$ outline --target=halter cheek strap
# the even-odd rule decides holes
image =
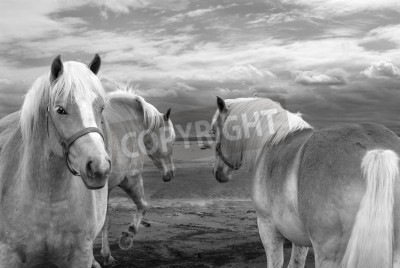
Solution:
[[[85,128],[72,135],[72,136],[67,139],[63,139],[54,123],[54,122],[49,111],[49,107],[47,107],[47,111],[46,115],[47,119],[47,127],[48,137],[49,135],[48,118],[50,117],[51,120],[59,138],[61,146],[63,150],[64,158],[65,156],[66,165],[70,172],[75,176],[80,176],[80,174],[72,168],[70,164],[68,159],[69,151],[70,146],[78,139],[83,136],[90,133],[94,132],[100,134],[104,141],[104,137],[102,132],[99,128],[95,127],[91,127]]]
[[[80,176],[81,175],[70,166],[68,158],[69,150],[70,146],[78,139],[83,136],[89,133],[94,132],[99,133],[102,138],[104,139],[102,132],[98,128],[94,127],[89,127],[79,131],[66,140],[61,139],[60,142],[63,149],[64,157],[65,155],[66,164],[71,173],[76,176]]]
[[[218,155],[225,164],[226,165],[230,168],[234,170],[238,170],[241,166],[242,163],[237,164],[235,165],[230,162],[224,155],[222,152],[221,148],[221,144],[219,141],[216,146],[216,151]]]

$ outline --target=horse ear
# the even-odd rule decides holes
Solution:
[[[165,121],[168,121],[170,117],[171,109],[170,107],[165,114],[163,116]]]
[[[100,56],[96,53],[94,57],[91,62],[90,62],[88,66],[91,71],[95,74],[97,75],[97,74],[99,70],[101,65],[101,61]]]
[[[61,56],[59,54],[53,61],[51,67],[51,74],[50,81],[53,82],[62,74],[63,70],[63,64],[61,60]]]
[[[222,112],[226,110],[227,109],[225,101],[221,98],[222,97],[217,96],[217,105],[220,112]]]

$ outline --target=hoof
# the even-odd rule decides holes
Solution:
[[[151,226],[150,222],[147,221],[143,219],[141,223],[143,225],[141,226],[147,227],[151,227]]]
[[[122,232],[122,235],[119,240],[119,247],[123,250],[127,250],[131,248],[133,244],[133,234],[128,232]]]
[[[116,260],[110,255],[104,260],[103,264],[105,267],[109,267],[114,265],[117,264]]]
[[[128,231],[129,232],[133,234],[134,235],[136,235],[138,232],[138,227],[137,229],[134,225],[130,225],[132,226],[129,226]]]

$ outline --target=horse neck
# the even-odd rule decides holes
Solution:
[[[303,133],[311,131],[312,133],[312,127],[296,115],[289,113],[284,109],[275,115],[275,123],[271,129],[268,120],[264,122],[260,121],[261,133],[255,129],[254,128],[246,138],[238,143],[239,145],[236,150],[242,152],[246,161],[251,163],[251,166],[256,163],[264,151],[282,144],[287,144],[288,140],[295,138]]]
[[[135,100],[128,99],[124,98],[120,99],[112,99],[110,105],[111,103],[112,110],[110,110],[110,114],[107,114],[111,117],[110,120],[111,124],[115,124],[127,122],[129,124],[125,124],[128,131],[133,132],[137,132],[144,131],[145,128],[144,123],[144,113],[141,107],[140,103]],[[111,128],[112,130],[112,125]]]

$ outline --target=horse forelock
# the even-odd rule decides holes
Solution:
[[[50,92],[50,101],[60,101],[65,102],[68,97],[79,99],[81,98],[88,99],[98,100],[104,102],[106,101],[105,92],[101,83],[97,76],[84,64],[79,62],[65,62],[64,65],[64,70],[62,75],[56,80],[54,85]]]
[[[45,113],[49,105],[58,102],[65,103],[69,97],[76,100],[87,99],[91,99],[95,101],[101,101],[106,103],[105,92],[100,81],[85,64],[77,62],[65,62],[63,72],[59,78],[51,85],[49,74],[41,76],[34,82],[26,95],[22,106],[21,113],[20,123],[23,141],[28,142],[33,133],[39,131],[38,125],[43,118],[45,118]]]
[[[261,152],[266,145],[276,145],[283,141],[287,136],[298,130],[313,128],[309,124],[302,119],[299,113],[295,114],[283,109],[280,104],[269,99],[261,98],[243,98],[239,99],[226,100],[228,109],[222,133],[232,133],[235,129],[237,132],[240,126],[240,135],[233,139],[229,139],[222,135],[225,141],[224,152],[229,158],[231,163],[238,164],[243,160],[251,165],[258,159]],[[216,124],[220,114],[218,110],[213,119],[213,124]]]

